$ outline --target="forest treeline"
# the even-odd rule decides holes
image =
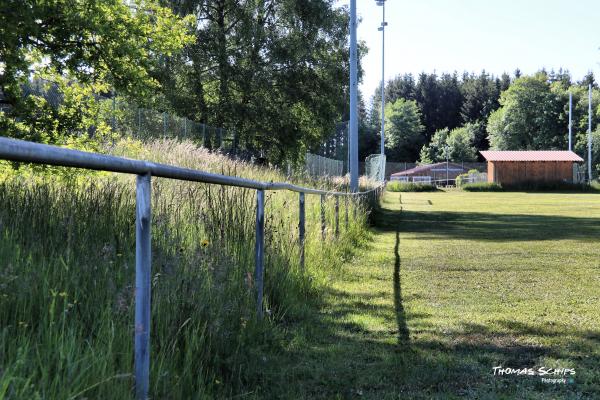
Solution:
[[[490,148],[502,150],[564,150],[568,148],[568,119],[569,93],[573,94],[573,124],[574,150],[585,158],[586,154],[588,115],[588,85],[593,85],[593,136],[594,147],[600,149],[600,133],[596,128],[600,113],[600,94],[594,75],[590,72],[581,81],[575,82],[569,72],[561,69],[557,72],[542,70],[532,75],[523,75],[518,68],[511,76],[505,73],[498,77],[484,72],[477,74],[469,73],[435,74],[422,73],[416,78],[410,74],[400,75],[386,83],[385,89],[386,111],[386,150],[389,161],[409,161],[434,162],[446,159],[446,150],[450,159],[457,161],[473,161],[479,158],[478,152]],[[377,153],[379,143],[381,95],[379,89],[372,98],[370,112],[366,113],[362,127],[362,152],[366,154]],[[600,157],[594,156],[594,164],[600,163]]]

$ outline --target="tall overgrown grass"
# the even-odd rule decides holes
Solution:
[[[404,182],[396,181],[390,181],[386,186],[386,190],[393,192],[428,192],[437,191],[437,188],[434,184],[420,183]]]
[[[303,318],[332,274],[336,274],[367,237],[367,207],[351,200],[348,204],[349,226],[345,228],[345,201],[340,201],[340,237],[333,237],[333,199],[327,198],[327,240],[321,240],[319,197],[307,196],[306,270],[300,270],[298,257],[298,194],[289,192],[266,193],[265,256],[265,320],[257,320],[253,274],[254,268],[255,191],[243,189],[153,178],[152,207],[153,262],[152,267],[151,398],[157,399],[191,399],[225,397],[246,393],[261,397],[261,366],[268,362],[266,355],[285,343],[285,324]],[[26,173],[5,174],[0,182],[0,344],[1,352],[0,399],[130,399],[132,394],[135,245],[135,185],[133,176],[102,173],[77,173],[75,180],[53,172]],[[229,160],[185,142],[157,141],[146,145],[124,140],[111,149],[111,153],[261,180],[286,180],[278,171]]]

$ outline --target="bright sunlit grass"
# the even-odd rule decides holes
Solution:
[[[153,242],[151,356],[151,397],[158,399],[184,399],[226,397],[256,390],[261,384],[266,355],[286,345],[283,333],[285,325],[305,317],[332,277],[368,237],[365,207],[349,201],[349,227],[344,226],[345,202],[341,202],[340,238],[333,235],[333,199],[326,199],[327,239],[320,238],[320,198],[307,195],[306,271],[299,268],[298,245],[298,193],[269,191],[266,195],[265,258],[265,321],[256,320],[254,271],[255,191],[153,178],[152,223]],[[61,175],[27,168],[15,174],[7,170],[0,184],[0,340],[1,354],[0,399],[69,399],[74,398],[129,399],[132,395],[135,247],[135,176],[100,173],[75,173],[62,169]],[[273,169],[261,168],[215,155],[188,142],[157,141],[147,145],[123,141],[108,151],[116,154],[267,181],[286,181],[286,177]]]
[[[290,330],[296,342],[307,343],[281,356],[273,380],[294,382],[275,392],[282,397],[308,398],[425,399],[500,399],[597,398],[600,394],[599,349],[600,321],[598,288],[600,284],[600,202],[597,194],[497,193],[471,193],[453,190],[433,193],[385,193],[382,212],[376,216],[377,228],[372,246],[345,268],[345,275],[334,281],[318,313],[314,314],[308,328]],[[493,367],[516,368],[574,368],[573,383],[561,384],[542,383],[540,376],[494,376]]]

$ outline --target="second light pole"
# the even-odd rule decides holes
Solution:
[[[384,135],[385,113],[385,27],[387,26],[387,22],[385,20],[385,0],[376,0],[376,4],[379,6],[382,6],[382,21],[380,27],[377,29],[382,32],[382,66],[381,89],[381,134],[380,153],[382,156],[385,155],[385,140]]]

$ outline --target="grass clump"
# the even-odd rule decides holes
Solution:
[[[471,192],[495,192],[504,191],[503,186],[497,183],[493,182],[478,182],[476,183],[470,183],[464,184],[460,186],[463,190]]]
[[[265,206],[265,320],[255,318],[254,242],[256,194],[254,190],[152,178],[152,250],[151,398],[220,398],[250,392],[259,397],[267,388],[262,388],[264,364],[271,353],[285,349],[288,324],[303,319],[330,280],[367,238],[367,208],[358,201],[340,201],[340,236],[334,238],[334,199],[326,198],[326,233],[323,241],[320,230],[320,197],[306,195],[306,271],[299,268],[297,221],[297,192],[267,192]],[[0,378],[0,398],[96,398],[131,399],[132,393],[135,250],[135,176],[91,173],[87,179],[30,179],[17,174],[5,174],[0,183],[0,342],[2,353],[2,374]],[[278,171],[227,159],[185,142],[161,140],[143,146],[117,142],[110,153],[268,181],[286,180]],[[347,211],[350,216],[347,229],[343,217]]]
[[[386,189],[391,192],[432,192],[438,190],[436,186],[432,184],[421,184],[406,182],[392,181],[387,184]]]

